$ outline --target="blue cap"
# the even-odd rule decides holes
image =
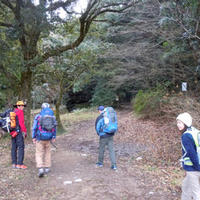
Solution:
[[[103,111],[104,110],[104,106],[99,106],[98,109],[99,111]]]

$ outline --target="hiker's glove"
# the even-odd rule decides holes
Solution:
[[[27,133],[26,132],[22,132],[23,137],[26,138],[27,137]]]

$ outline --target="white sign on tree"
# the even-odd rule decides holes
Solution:
[[[187,82],[182,82],[182,89],[183,93],[185,91],[187,91]]]

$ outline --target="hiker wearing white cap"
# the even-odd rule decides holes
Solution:
[[[200,153],[198,153],[200,138],[200,132],[196,128],[192,126],[192,118],[190,114],[186,112],[178,115],[179,116],[175,119],[177,120],[177,125],[178,129],[182,135],[181,137],[182,149],[182,160],[181,158],[183,168],[186,172],[186,175],[183,181],[182,186],[182,191],[181,200],[200,200],[200,161],[199,157]]]
[[[35,156],[36,162],[36,166],[38,169],[38,176],[41,177],[50,172],[51,162],[51,142],[55,142],[56,134],[56,128],[57,124],[55,116],[53,111],[48,103],[43,103],[41,107],[41,112],[35,116],[32,129],[32,138],[36,148]]]

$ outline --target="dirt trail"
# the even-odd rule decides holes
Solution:
[[[110,162],[109,160],[108,151],[105,152],[105,162],[103,168],[96,168],[95,164],[97,160],[98,152],[98,138],[94,131],[94,120],[82,122],[69,130],[68,129],[68,134],[58,136],[56,141],[57,149],[52,146],[52,172],[43,178],[37,178],[37,171],[35,167],[34,150],[34,145],[32,144],[26,145],[25,163],[30,167],[26,170],[16,170],[10,169],[10,154],[0,154],[0,200],[58,200],[104,200],[173,200],[177,199],[178,194],[172,192],[164,189],[160,182],[141,169],[136,160],[132,160],[133,156],[137,157],[138,154],[141,154],[142,146],[141,148],[131,143],[126,144],[118,139],[118,135],[115,136],[115,142],[118,170],[114,171],[110,169]],[[121,117],[126,114],[122,112]]]

